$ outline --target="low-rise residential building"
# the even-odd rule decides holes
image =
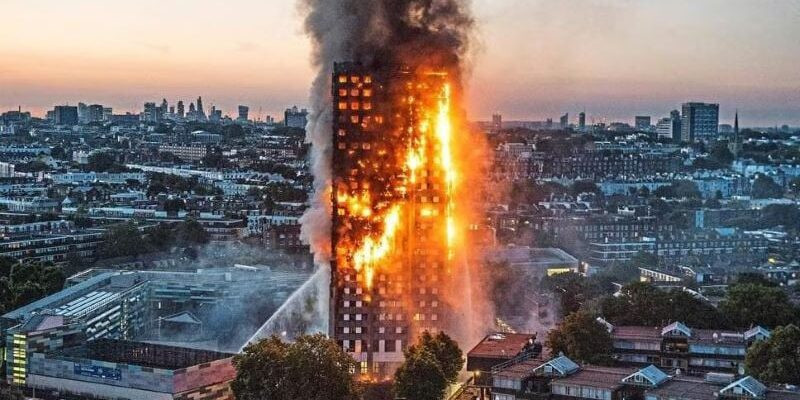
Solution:
[[[58,200],[48,198],[46,197],[40,196],[38,197],[0,197],[0,205],[9,211],[31,213],[55,213],[59,211],[60,203]]]
[[[769,245],[769,240],[762,235],[755,233],[739,231],[731,228],[719,228],[710,230],[704,230],[679,234],[675,233],[671,234],[666,233],[651,237],[643,237],[632,239],[611,240],[607,238],[589,242],[589,257],[592,262],[603,264],[628,261],[634,255],[639,252],[653,253],[666,260],[680,260],[690,256],[705,258],[727,259],[741,257],[750,260],[762,260],[766,258]]]
[[[69,254],[73,254],[83,259],[92,259],[99,245],[104,239],[105,231],[100,229],[89,229],[58,233],[52,233],[30,234],[26,233],[5,235],[0,242],[0,256],[6,256],[21,261],[52,262],[58,263],[66,261]]]
[[[207,145],[201,144],[192,144],[188,145],[182,144],[163,144],[159,146],[159,153],[170,153],[182,160],[191,161],[201,161],[208,153],[208,149]]]
[[[744,332],[690,328],[680,322],[674,322],[664,327],[618,326],[610,326],[610,333],[613,341],[614,357],[619,363],[636,366],[644,366],[652,364],[670,371],[679,369],[684,372],[693,373],[718,372],[736,374],[744,373],[744,361],[747,349],[753,342],[770,337],[770,332],[758,326]]]
[[[572,399],[605,400],[641,399],[650,400],[778,400],[800,400],[800,392],[777,387],[770,388],[752,377],[710,373],[703,376],[671,375],[651,364],[640,368],[628,367],[605,367],[590,365],[580,365],[561,355],[550,359],[530,358],[509,363],[493,371],[490,391],[492,400],[565,400]]]
[[[130,181],[135,181],[141,183],[148,181],[144,173],[129,172],[131,173],[112,173],[90,172],[68,172],[66,173],[49,175],[55,184],[81,184],[97,182],[115,184],[126,184]]]

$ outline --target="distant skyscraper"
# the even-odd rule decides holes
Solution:
[[[680,112],[677,110],[673,110],[668,117],[663,118],[659,120],[656,126],[656,131],[659,138],[669,139],[675,141],[680,141],[681,137],[681,121]]]
[[[77,107],[78,119],[79,123],[84,123],[89,122],[88,113],[88,107],[85,103],[79,102]]]
[[[635,129],[641,131],[645,131],[650,129],[651,123],[651,117],[649,116],[636,116],[635,119]]]
[[[305,128],[307,122],[307,118],[308,112],[306,109],[298,110],[297,106],[293,107],[285,110],[284,118],[284,122],[287,127],[301,128]]]
[[[238,120],[244,122],[248,121],[249,107],[244,105],[239,105],[238,108]]]
[[[202,97],[199,96],[197,100],[197,106],[196,111],[198,120],[206,120],[206,115],[204,110],[202,101]]]
[[[185,116],[184,104],[182,100],[177,102],[177,113],[178,117],[182,118],[186,117]]]
[[[218,109],[213,105],[212,106],[208,116],[208,120],[212,122],[217,122],[221,121],[222,117],[222,111]]]
[[[78,113],[78,107],[72,106],[55,106],[53,112],[53,119],[56,124],[61,125],[68,125],[70,126],[79,124]]]
[[[103,121],[111,121],[111,120],[113,113],[113,108],[111,107],[103,107]]]
[[[716,139],[718,135],[719,113],[719,104],[692,102],[682,104],[681,141],[692,142],[699,140],[707,140]]]
[[[677,109],[670,112],[670,119],[672,123],[672,140],[675,142],[680,142],[682,133],[682,121],[680,113]]]
[[[581,131],[585,130],[586,124],[586,116],[585,112],[580,112],[579,115],[579,120],[578,127]]]
[[[500,131],[502,128],[502,115],[498,113],[499,114],[493,114],[492,117],[492,129],[495,133],[496,132]]]
[[[562,128],[563,129],[568,127],[569,125],[569,113],[565,113],[564,115],[560,117],[560,128]]]
[[[164,111],[160,106],[156,106],[156,103],[152,102],[148,102],[144,104],[144,111],[142,115],[142,121],[147,122],[155,123],[160,122],[163,118]]]
[[[97,104],[92,105],[88,106],[88,117],[86,118],[86,122],[99,122],[103,121],[104,109],[103,105]]]

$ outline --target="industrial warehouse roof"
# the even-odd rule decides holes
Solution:
[[[2,315],[3,319],[21,320],[28,317],[32,313],[50,307],[55,304],[71,301],[72,300],[89,290],[93,287],[101,285],[106,280],[117,274],[114,272],[107,272],[90,278],[78,284],[66,288],[49,296],[43,298],[27,305]]]
[[[69,317],[72,316],[80,316],[98,306],[114,300],[120,297],[120,292],[97,291],[93,291],[88,294],[59,307],[54,310],[55,314]]]
[[[53,328],[63,326],[65,321],[63,316],[47,315],[35,315],[18,328],[18,332],[31,332],[44,331]]]
[[[87,342],[83,345],[64,349],[50,353],[55,358],[72,358],[87,359],[115,363],[135,365],[153,368],[175,370],[231,357],[235,354],[147,343],[108,339],[99,339]]]
[[[222,267],[188,271],[122,271],[116,270],[94,271],[69,278],[68,283],[74,283],[58,292],[1,316],[0,328],[7,329],[14,327],[28,331],[45,330],[41,327],[56,327],[44,320],[39,316],[59,316],[68,324],[87,322],[97,317],[101,311],[113,307],[124,299],[142,294],[147,298],[185,298],[193,301],[225,304],[231,313],[252,312],[245,307],[250,303],[240,299],[255,295],[271,299],[263,304],[264,318],[273,318],[280,305],[309,280],[310,273],[303,272],[273,271],[265,268],[261,269],[226,268]],[[237,325],[235,333],[216,341],[192,342],[192,346],[214,349],[237,349],[259,330],[258,320]],[[170,309],[171,313],[177,314],[164,316],[177,323],[211,326],[209,321],[213,321],[214,307],[200,308],[201,314],[181,315],[181,311],[189,311],[188,305],[185,309]],[[135,340],[164,341],[174,344],[182,344],[187,342],[181,335],[163,337],[161,332],[157,332],[147,324],[145,328],[136,332]],[[154,307],[154,303],[144,301],[141,307]],[[275,333],[267,330],[265,336]],[[140,293],[139,289],[148,289]]]
[[[487,258],[492,261],[505,261],[517,265],[532,265],[545,266],[569,264],[570,265],[577,265],[578,261],[575,257],[558,248],[533,248],[526,246],[515,246],[493,251],[487,253]]]

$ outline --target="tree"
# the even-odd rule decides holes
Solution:
[[[659,263],[659,257],[655,254],[651,252],[639,251],[630,258],[629,264],[637,268],[637,273],[639,268],[650,268],[650,269],[658,267]]]
[[[730,151],[726,142],[720,142],[715,143],[710,152],[710,158],[721,165],[728,166],[734,161],[735,157],[731,151]]]
[[[9,311],[23,306],[62,289],[65,277],[61,268],[45,263],[15,263],[7,276],[0,277],[0,308]]]
[[[230,386],[237,400],[293,400],[297,399],[320,400],[336,399],[349,400],[356,400],[358,396],[357,385],[351,371],[356,371],[357,363],[334,342],[321,334],[300,336],[295,343],[286,343],[274,336],[246,346],[244,352],[234,356],[233,363],[238,373]]]
[[[580,311],[569,315],[554,329],[549,332],[546,344],[552,354],[562,353],[575,361],[596,364],[607,364],[611,361],[612,340],[605,326],[601,324],[590,314],[584,311]]]
[[[719,312],[711,305],[682,290],[664,291],[646,282],[636,282],[623,286],[620,297],[608,296],[601,301],[600,307],[603,317],[613,324],[626,325],[657,326],[663,326],[671,322],[680,321],[690,326],[698,328],[718,328],[727,326],[727,321],[724,314]]]
[[[203,157],[202,162],[204,166],[214,168],[225,168],[226,160],[221,151],[218,147],[207,152],[207,154]]]
[[[780,225],[784,225],[787,229],[796,231],[800,230],[800,209],[798,206],[791,204],[770,204],[762,209],[762,215],[760,227],[770,228]]]
[[[576,196],[582,193],[591,193],[598,194],[600,193],[600,189],[594,182],[590,181],[577,180],[570,186],[570,191],[573,196]]]
[[[604,269],[598,274],[593,276],[606,277],[613,282],[625,284],[640,280],[640,271],[637,266],[633,265],[630,261],[626,263],[614,264]]]
[[[196,245],[208,243],[210,236],[203,226],[195,219],[189,219],[178,225],[176,232],[177,242],[181,245]]]
[[[567,272],[543,277],[540,285],[542,289],[547,290],[559,296],[562,316],[578,311],[587,300],[594,298],[611,291],[610,284],[601,286],[592,284],[583,276],[573,272]]]
[[[464,364],[463,354],[457,343],[446,334],[440,331],[435,336],[426,330],[409,351],[413,352],[425,350],[430,352],[434,357],[439,365],[446,379],[450,383],[455,383],[459,372],[462,368]]]
[[[700,198],[701,195],[696,183],[692,181],[688,180],[679,180],[672,183],[671,186],[673,187],[675,196],[678,198]]]
[[[179,198],[169,199],[165,200],[163,206],[165,211],[169,213],[176,213],[181,210],[184,210],[186,207],[183,199]]]
[[[137,255],[147,251],[147,249],[142,247],[142,235],[131,220],[127,223],[118,225],[111,228],[105,233],[105,241],[100,244],[99,253],[104,257],[108,258]]]
[[[395,371],[395,391],[399,398],[411,400],[441,400],[444,396],[445,391],[447,387],[447,379],[439,363],[436,359],[435,355],[426,349],[419,349],[416,351],[406,351],[404,363]]]
[[[16,259],[10,257],[4,256],[0,256],[0,277],[5,277],[10,275],[13,266],[17,263]]]
[[[705,207],[711,209],[717,209],[721,208],[721,204],[718,198],[715,195],[715,197],[707,199],[704,204]]]
[[[750,346],[746,355],[745,364],[747,373],[760,380],[776,384],[789,384],[796,385],[800,384],[800,327],[791,324],[776,328],[768,339],[757,342]]]
[[[755,325],[771,328],[798,321],[798,311],[789,301],[787,294],[780,287],[770,287],[752,283],[732,285],[718,308],[730,319],[735,327],[742,328],[748,328]]]
[[[777,283],[773,282],[768,279],[762,274],[757,273],[753,272],[745,272],[737,274],[736,279],[736,284],[755,284],[763,286],[772,287],[778,287]]]
[[[116,166],[116,159],[112,153],[104,151],[99,152],[95,152],[88,156],[88,161],[87,170],[94,172],[117,172],[121,170],[121,166]]]
[[[754,181],[751,192],[752,197],[761,199],[766,198],[779,198],[783,196],[784,192],[783,188],[779,185],[770,177],[766,175],[758,174]]]

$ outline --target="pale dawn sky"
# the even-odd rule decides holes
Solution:
[[[737,107],[744,125],[800,124],[800,0],[473,0],[478,27],[467,107],[471,119],[486,119],[496,110],[507,119],[542,119],[570,112],[572,117],[585,108],[590,119],[631,121],[636,114],[663,116],[687,100],[720,102],[723,122],[729,122]],[[309,44],[302,32],[302,17],[293,1],[249,0],[208,1],[188,0],[122,2],[113,0],[0,0],[3,17],[0,26],[0,110],[15,109],[18,105],[39,115],[56,104],[99,103],[115,107],[115,112],[139,111],[145,101],[159,101],[165,96],[171,104],[182,98],[187,104],[201,94],[208,108],[213,104],[232,114],[237,103],[249,105],[253,116],[278,113],[288,105],[305,105],[313,73],[308,62]]]

